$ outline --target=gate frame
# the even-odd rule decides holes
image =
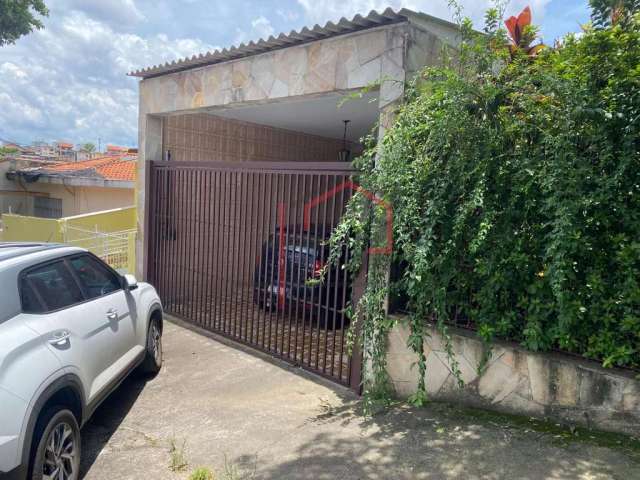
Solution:
[[[235,162],[207,161],[189,161],[173,162],[162,160],[145,160],[144,192],[145,194],[144,203],[145,212],[144,221],[143,250],[143,280],[147,281],[154,273],[151,258],[151,247],[154,243],[156,235],[156,223],[151,221],[151,211],[156,207],[153,201],[154,195],[151,189],[156,184],[155,180],[158,169],[174,167],[199,170],[208,167],[216,169],[222,169],[239,172],[278,173],[316,171],[321,174],[353,174],[357,172],[350,163],[334,162],[269,162],[257,161]],[[349,361],[350,373],[347,387],[359,395],[362,393],[362,368],[363,356],[358,340],[353,346]],[[360,271],[353,280],[352,285],[351,301],[355,306],[365,292],[368,266],[368,252],[365,251]],[[216,334],[222,335],[225,339],[267,354],[291,364],[295,364],[284,357],[246,341],[226,335],[216,331],[211,331]],[[311,373],[320,376],[340,385],[346,385],[329,376],[306,366],[302,363],[296,365]],[[356,338],[359,338],[360,323],[356,321]],[[196,323],[181,319],[189,323]]]

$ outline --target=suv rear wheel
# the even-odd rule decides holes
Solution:
[[[38,439],[37,447],[34,454],[31,480],[77,480],[79,476],[81,443],[80,430],[76,419],[72,412],[64,407],[59,406],[47,409],[42,418],[42,424],[47,423]]]

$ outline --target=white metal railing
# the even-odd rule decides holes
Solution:
[[[136,229],[113,232],[102,232],[97,229],[93,230],[88,230],[67,225],[63,231],[63,238],[65,243],[87,249],[103,260],[113,268],[122,273],[134,273],[135,269],[135,260],[134,258]]]

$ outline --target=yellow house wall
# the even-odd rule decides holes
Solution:
[[[12,214],[5,214],[1,216],[2,229],[0,233],[0,241],[25,241],[61,243],[66,241],[73,245],[88,249],[101,256],[100,248],[96,252],[96,247],[92,234],[83,232],[85,230],[92,231],[96,230],[102,233],[126,231],[126,250],[117,256],[117,264],[113,264],[114,258],[108,255],[102,258],[115,268],[125,270],[129,273],[135,273],[136,209],[132,206],[128,207],[77,216],[65,217],[58,219],[46,219],[35,217]]]
[[[2,214],[3,231],[0,240],[5,241],[27,241],[50,242],[64,242],[64,227],[73,227],[85,230],[97,230],[101,232],[120,232],[126,230],[132,230],[136,228],[136,209],[132,206],[127,207],[76,216],[64,217],[60,219],[49,219],[11,214]]]
[[[61,220],[65,222],[69,226],[89,230],[94,230],[97,228],[101,232],[117,232],[125,230],[136,229],[136,209],[132,206],[128,206],[130,207],[98,212],[93,214],[67,217]]]
[[[10,214],[2,214],[2,221],[3,228],[1,240],[6,241],[63,242],[61,225],[60,221],[55,219],[48,219]]]
[[[62,199],[63,216],[70,216],[117,208],[127,207],[134,204],[134,188],[76,187],[38,182],[34,183],[24,185],[28,193],[33,193],[44,194],[52,198],[58,198]]]

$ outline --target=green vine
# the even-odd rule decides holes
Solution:
[[[568,36],[555,48],[532,48],[536,28],[527,24],[515,47],[508,48],[499,6],[487,12],[483,35],[473,32],[470,21],[460,18],[461,44],[454,58],[443,58],[442,66],[423,70],[405,89],[405,102],[398,108],[394,123],[379,142],[369,136],[364,154],[355,161],[358,184],[393,207],[393,254],[369,256],[367,285],[361,298],[346,310],[352,322],[347,342],[360,345],[364,355],[364,391],[367,410],[388,403],[393,389],[387,371],[387,340],[396,320],[386,312],[389,299],[399,292],[405,300],[410,332],[407,345],[416,355],[418,390],[410,399],[417,406],[426,403],[428,374],[424,349],[431,323],[442,338],[451,371],[462,386],[462,378],[449,333],[450,324],[475,329],[486,347],[478,371],[482,372],[490,360],[492,339],[505,337],[531,350],[561,349],[599,360],[606,366],[640,367],[640,143],[640,13],[623,14],[624,22],[587,27],[581,37]],[[346,267],[355,280],[368,247],[384,242],[385,212],[360,191],[353,195],[331,239],[331,261],[336,262],[346,247],[352,253]],[[390,279],[391,266],[402,273]]]

